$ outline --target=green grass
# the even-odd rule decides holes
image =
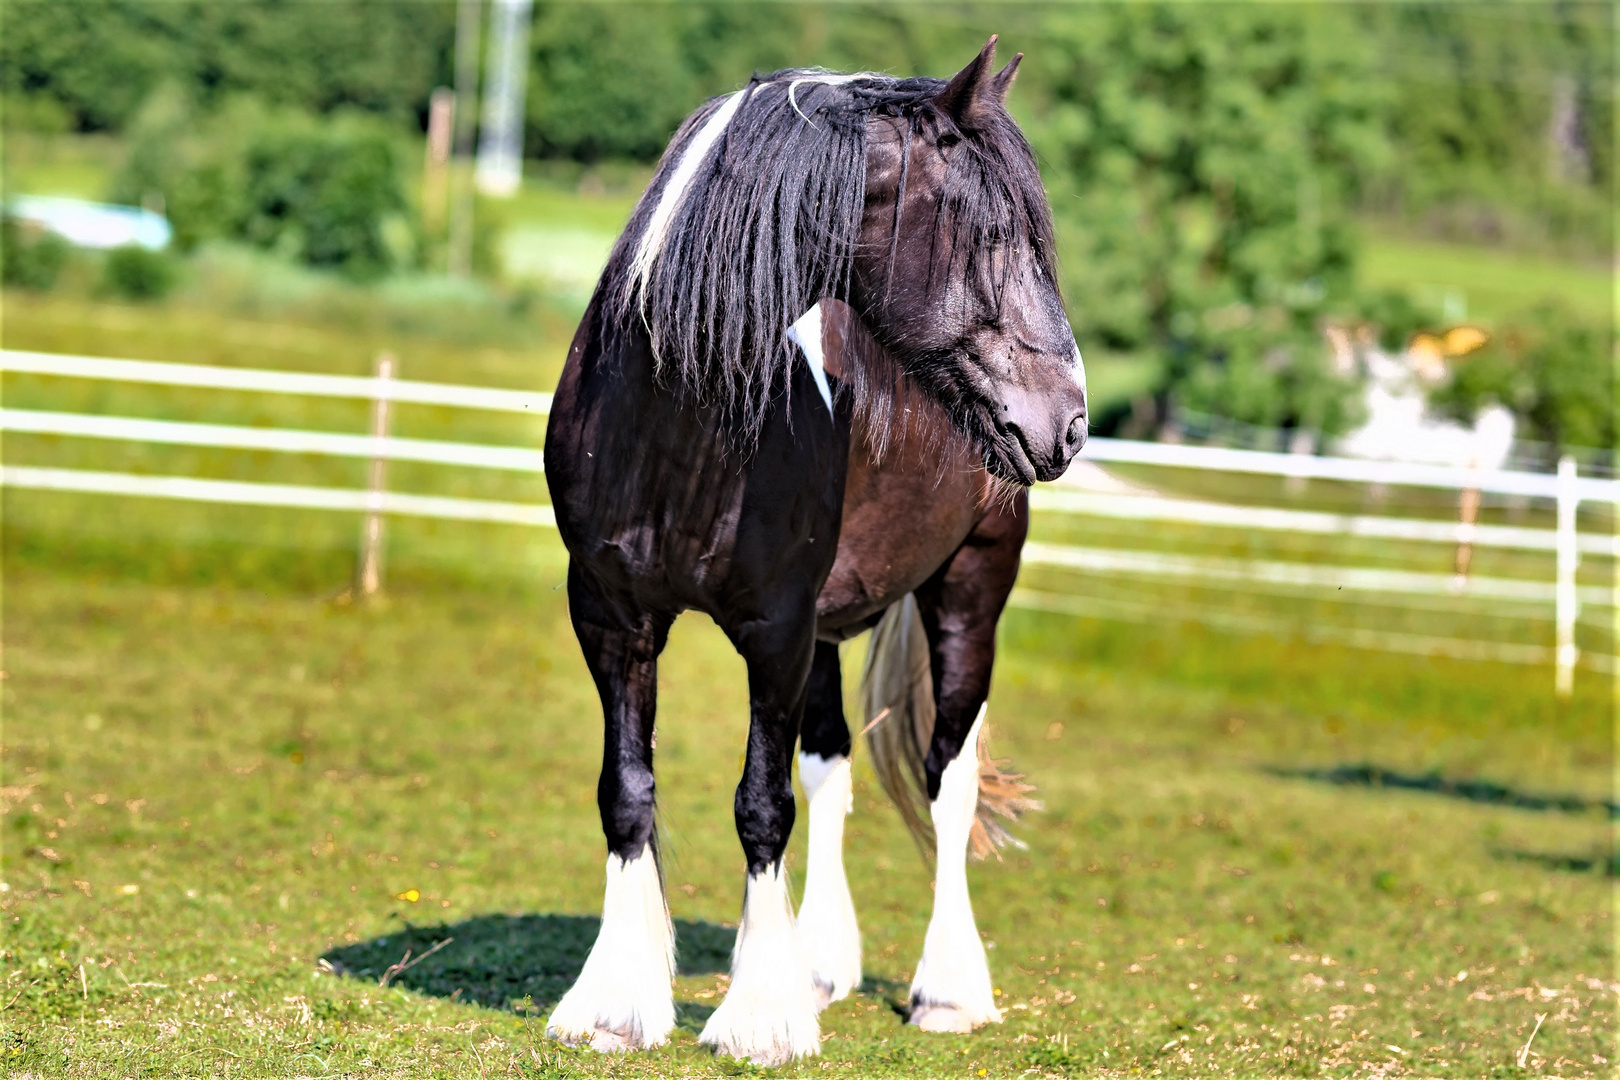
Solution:
[[[96,134],[46,135],[8,130],[4,132],[3,153],[0,157],[6,194],[56,195],[102,201],[107,198],[125,153],[124,143],[118,137]]]
[[[1606,323],[1615,315],[1615,280],[1613,268],[1492,247],[1406,238],[1371,227],[1365,229],[1359,272],[1362,285],[1404,289],[1439,307],[1449,293],[1463,299],[1467,318],[1492,322],[1522,314],[1542,299],[1557,299],[1582,316]]]
[[[0,861],[4,1014],[0,1061],[34,1076],[636,1076],[752,1073],[697,1048],[695,1034],[721,994],[742,874],[730,809],[747,713],[743,666],[710,622],[683,618],[663,663],[659,763],[671,898],[681,937],[680,1029],[670,1049],[616,1060],[564,1050],[543,1039],[543,1017],[577,969],[600,902],[602,851],[594,801],[600,714],[565,618],[561,545],[542,531],[409,520],[389,523],[388,595],[372,606],[347,602],[358,517],[10,491],[3,499],[5,678],[0,683]],[[1030,849],[972,870],[976,909],[1009,1020],[971,1038],[922,1036],[899,1020],[928,915],[929,877],[859,756],[848,860],[866,948],[867,986],[823,1016],[824,1056],[784,1075],[1520,1075],[1513,1057],[1543,1014],[1525,1074],[1610,1075],[1613,1059],[1612,824],[1605,813],[1532,812],[1414,791],[1324,784],[1298,774],[1358,765],[1592,800],[1612,794],[1612,686],[1582,669],[1571,703],[1552,699],[1548,669],[1437,661],[1210,632],[1183,617],[1190,605],[1393,626],[1382,609],[1186,589],[1172,583],[1100,581],[1031,568],[1023,584],[1155,606],[1149,626],[1010,610],[990,708],[997,750],[1030,772],[1048,806],[1019,829]],[[570,328],[565,312],[542,305],[520,316],[471,297],[405,311],[384,295],[311,290],[303,277],[275,286],[195,282],[170,305],[134,307],[6,294],[5,347],[357,374],[390,349],[408,377],[543,390],[553,385]],[[6,376],[8,406],[362,432],[364,404]],[[1041,540],[1314,561],[1344,558],[1446,572],[1446,550],[1043,516],[1034,525]],[[6,436],[7,462],[357,486],[361,465],[317,458]],[[1324,482],[1292,495],[1267,481],[1136,471],[1138,482],[1234,502],[1363,510],[1364,493]],[[538,439],[534,419],[401,406],[400,434],[516,444]],[[420,466],[390,470],[395,489],[539,501],[543,479]],[[1499,611],[1414,614],[1405,629],[1472,633]],[[1479,572],[1547,578],[1545,557],[1481,552]],[[1442,519],[1452,510],[1434,494],[1394,490],[1383,510]],[[384,989],[380,969],[449,937],[455,941]],[[1542,510],[1498,506],[1488,518],[1545,526]],[[1605,582],[1613,563],[1589,558],[1583,581]],[[802,828],[788,865],[803,868]]]
[[[667,1050],[615,1060],[562,1050],[544,1041],[540,1028],[592,935],[603,859],[593,798],[598,744],[595,698],[566,624],[560,547],[542,543],[525,578],[399,563],[390,596],[375,606],[334,600],[341,564],[327,589],[177,581],[139,544],[89,573],[71,550],[37,551],[7,535],[4,859],[9,1068],[43,1075],[735,1075],[695,1044],[695,1032],[724,989],[724,957],[742,883],[729,809],[747,710],[742,666],[712,623],[691,616],[679,623],[661,669],[660,782],[672,907],[682,926],[681,1027]],[[1520,672],[1441,665],[1011,612],[991,707],[998,748],[1031,773],[1048,805],[1019,829],[1030,849],[972,870],[976,907],[1008,1022],[973,1037],[925,1037],[897,1015],[927,921],[928,875],[860,762],[848,861],[864,934],[867,986],[823,1016],[824,1058],[784,1069],[784,1075],[1347,1075],[1369,1069],[1442,1076],[1519,1075],[1511,1057],[1543,1013],[1532,1072],[1604,1076],[1613,1057],[1610,888],[1602,874],[1563,868],[1608,863],[1607,817],[1510,810],[1424,794],[1321,785],[1270,771],[1412,758],[1455,775],[1521,776],[1523,754],[1540,745],[1546,785],[1607,768],[1606,694],[1584,694],[1556,726],[1534,725]],[[376,985],[381,967],[448,937],[456,940],[387,990]],[[356,974],[322,974],[322,956]],[[788,862],[803,867],[802,828]]]

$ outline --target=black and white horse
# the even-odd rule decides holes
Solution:
[[[981,791],[981,736],[997,619],[1013,582],[1027,524],[1026,485],[1061,474],[1086,437],[1084,370],[1055,285],[1050,209],[1029,147],[1002,105],[1019,60],[994,71],[994,40],[951,81],[788,69],[697,110],[678,131],[612,256],[573,341],[555,397],[544,457],[558,525],[571,556],[567,587],[573,624],[602,701],[606,729],[598,799],[609,856],[602,928],[579,978],[549,1018],[550,1035],[605,1050],[659,1046],[673,1029],[674,942],[657,860],[653,755],[658,658],[674,618],[686,608],[708,612],[747,662],[751,722],[734,814],[748,873],[729,991],[700,1036],[718,1052],[769,1064],[819,1052],[818,1010],[860,983],[859,937],[840,852],[852,788],[836,643],[876,625],[865,693],[879,775],[938,854],[935,911],[912,990],[911,1020],[926,1029],[964,1031],[999,1017],[968,897],[965,858],[1000,832],[985,810],[1018,808],[1018,784]],[[796,815],[791,773],[796,742],[810,817],[810,861],[797,923],[781,861]]]

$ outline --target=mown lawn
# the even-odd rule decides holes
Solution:
[[[617,1059],[564,1050],[543,1039],[543,1021],[593,937],[603,858],[593,801],[600,716],[567,624],[555,538],[469,528],[452,548],[505,552],[487,565],[397,561],[385,601],[362,606],[340,593],[348,555],[334,546],[261,559],[246,539],[164,549],[140,530],[81,541],[38,525],[73,515],[26,504],[58,497],[11,492],[7,496],[3,774],[4,1060],[13,1076],[542,1076],[733,1075],[760,1071],[715,1059],[694,1040],[720,993],[743,870],[729,813],[747,711],[742,667],[715,627],[698,616],[680,622],[664,662],[659,762],[670,898],[682,941],[681,1028],[668,1049]],[[780,1071],[802,1076],[1611,1075],[1615,1055],[1610,811],[1514,809],[1439,793],[1316,781],[1299,773],[1362,763],[1450,780],[1503,780],[1522,793],[1607,797],[1611,749],[1608,687],[1584,677],[1572,705],[1552,705],[1544,671],[1425,661],[1012,611],[990,708],[999,750],[1031,773],[1048,805],[1020,829],[1029,849],[971,870],[977,910],[1008,1021],[972,1037],[922,1036],[899,1016],[928,915],[928,873],[859,762],[848,865],[864,932],[867,986],[823,1015],[823,1056]],[[382,988],[385,968],[451,941]],[[403,529],[401,551],[424,550],[432,536]],[[1522,1070],[1516,1056],[1542,1017]],[[803,867],[801,828],[789,864]]]
[[[549,1045],[542,1024],[593,937],[603,861],[594,804],[599,712],[566,622],[556,537],[517,529],[404,520],[390,523],[387,600],[359,606],[344,596],[359,525],[354,517],[10,491],[4,496],[4,722],[0,754],[5,1065],[16,1075],[696,1075],[754,1071],[710,1058],[694,1037],[720,995],[742,880],[730,809],[746,715],[742,666],[711,624],[692,616],[679,625],[665,663],[660,762],[671,898],[682,942],[681,1033],[667,1051],[604,1060]],[[1144,627],[1016,610],[1008,614],[991,713],[999,749],[1032,774],[1048,804],[1021,829],[1030,849],[973,871],[978,911],[1009,1021],[974,1038],[924,1038],[899,1017],[928,914],[928,872],[863,773],[849,861],[865,934],[868,986],[824,1016],[824,1057],[785,1072],[845,1075],[1597,1075],[1615,1059],[1611,905],[1612,689],[1583,668],[1572,704],[1554,703],[1546,669],[1433,661],[1211,633],[1181,619],[1193,600],[1302,622],[1348,615],[1284,597],[1204,596],[1171,582],[1104,582],[1032,568],[1026,586],[1158,605],[1164,616]],[[358,374],[391,349],[409,377],[536,389],[550,387],[568,327],[558,311],[426,330],[382,305],[288,322],[190,297],[153,309],[7,294],[6,347]],[[365,404],[7,376],[8,406],[335,430],[365,431]],[[346,486],[364,483],[361,462],[8,435],[7,462]],[[1161,525],[1043,516],[1035,534],[1050,541],[1172,551],[1217,541]],[[538,420],[402,406],[400,434],[513,444],[538,440]],[[402,465],[389,472],[395,490],[539,501],[543,478]],[[1445,573],[1449,551],[1362,550],[1234,533],[1232,556],[1389,561]],[[1363,496],[1320,484],[1290,496],[1249,483],[1203,496],[1351,510]],[[1468,633],[1505,612],[1406,614],[1417,632]],[[1547,560],[1480,552],[1479,571],[1545,578]],[[1446,517],[1447,506],[1397,491],[1386,511]],[[1531,810],[1458,796],[1537,803],[1566,795],[1575,808]],[[1491,518],[1542,525],[1540,509],[1488,508]],[[389,965],[452,942],[381,988]],[[1610,561],[1588,559],[1582,580],[1605,583]],[[1167,473],[1137,480],[1181,490]],[[1544,1016],[1520,1071],[1516,1055]]]

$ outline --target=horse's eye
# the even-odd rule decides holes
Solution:
[[[959,143],[961,140],[960,136],[954,133],[947,132],[940,135],[937,141],[937,145],[942,149],[946,149]]]

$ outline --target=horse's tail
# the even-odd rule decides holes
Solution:
[[[924,764],[936,720],[930,656],[922,620],[913,596],[908,594],[889,608],[872,633],[860,687],[861,714],[875,773],[926,858],[932,860],[935,844]],[[990,752],[988,726],[984,726],[976,750],[979,768],[978,812],[969,837],[974,857],[984,859],[1008,843],[1024,847],[1004,826],[1025,812],[1041,808],[1023,774],[1005,771],[1008,761],[991,759]]]

